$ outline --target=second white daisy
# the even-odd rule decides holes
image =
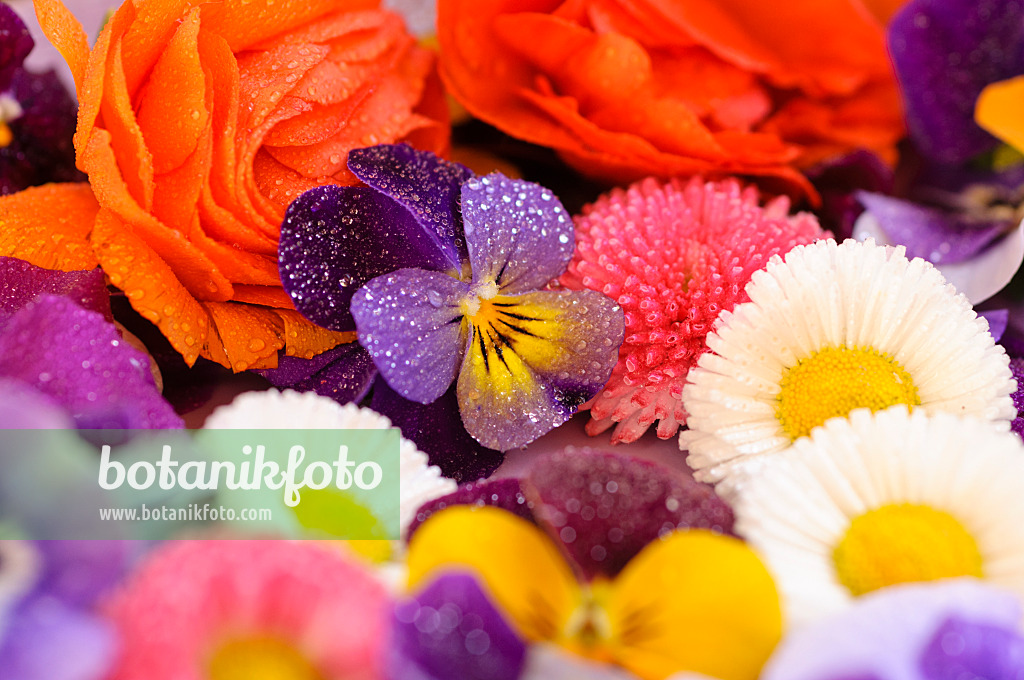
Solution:
[[[690,430],[682,432],[679,446],[689,450],[688,461],[703,481],[717,481],[728,475],[733,462],[744,457],[780,451],[832,417],[843,417],[858,407],[879,410],[899,403],[928,412],[949,412],[1001,422],[1005,428],[1016,413],[1010,396],[1015,388],[1004,349],[994,343],[986,324],[930,263],[920,259],[907,260],[902,249],[849,240],[840,245],[828,240],[792,249],[784,260],[774,257],[765,270],[755,273],[746,289],[751,301],[721,315],[707,341],[710,350],[691,371],[683,395]]]

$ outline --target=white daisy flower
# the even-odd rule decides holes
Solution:
[[[207,419],[204,425],[206,429],[387,429],[394,427],[386,417],[372,410],[352,404],[341,405],[331,399],[310,392],[304,393],[288,390],[281,392],[275,389],[264,391],[254,391],[241,394],[228,405],[219,407]],[[429,501],[454,492],[458,486],[453,480],[443,477],[438,467],[429,465],[428,456],[417,448],[414,443],[402,437],[400,441],[400,524],[403,536],[420,506]]]
[[[951,577],[979,577],[1024,596],[1024,446],[1015,434],[998,431],[990,422],[940,413],[930,416],[919,409],[910,414],[903,405],[874,413],[864,408],[830,421],[783,452],[743,463],[718,489],[732,501],[736,515],[735,529],[760,555],[775,578],[789,621],[797,624],[844,608],[859,596],[889,585]]]
[[[919,258],[907,260],[903,246],[894,248],[849,240],[840,245],[829,239],[792,249],[783,260],[774,256],[765,270],[755,273],[746,289],[751,301],[721,314],[706,341],[710,349],[690,372],[683,396],[690,429],[681,434],[680,447],[689,450],[688,462],[702,481],[718,481],[727,475],[733,462],[743,457],[780,451],[832,417],[843,417],[856,408],[879,410],[899,403],[928,412],[949,412],[994,420],[1006,429],[1016,413],[1011,398],[1015,386],[1004,349],[994,343],[986,323],[931,264]]]

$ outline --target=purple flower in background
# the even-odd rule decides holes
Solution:
[[[430,438],[449,412],[459,413],[464,430],[487,449],[507,449],[523,446],[566,420],[602,388],[614,364],[623,331],[622,311],[612,301],[597,293],[542,290],[566,268],[575,243],[571,219],[551,192],[537,185],[494,175],[479,179],[464,167],[402,145],[356,150],[349,155],[349,167],[368,187],[323,187],[306,192],[290,206],[282,230],[279,257],[282,279],[298,310],[314,322],[336,331],[358,330],[360,342],[372,359],[372,368],[358,352],[335,350],[340,363],[296,374],[311,387],[329,370],[345,377],[344,398],[362,397],[375,371],[383,376],[387,391],[375,386],[372,407],[388,416],[448,474],[462,473],[460,462],[439,460]]]
[[[40,74],[29,73],[22,66],[34,43],[25,25],[9,6],[0,3],[0,195],[14,193],[30,186],[52,182],[79,181],[82,175],[75,169],[75,153],[72,140],[76,125],[76,104],[53,71]]]

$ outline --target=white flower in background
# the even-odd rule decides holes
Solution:
[[[1005,430],[1016,413],[1010,396],[1015,388],[1006,353],[988,333],[988,325],[928,261],[906,259],[903,247],[886,247],[867,242],[825,240],[792,249],[783,260],[775,256],[765,269],[754,274],[746,290],[752,300],[722,313],[707,340],[710,350],[691,371],[683,395],[690,430],[681,433],[680,447],[689,450],[688,462],[702,481],[717,481],[728,475],[731,466],[746,457],[780,451],[834,417],[844,417],[857,407],[879,410],[899,403],[928,413],[950,412],[999,422]]]

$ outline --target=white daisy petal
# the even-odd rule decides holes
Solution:
[[[746,289],[751,300],[720,316],[707,340],[710,350],[691,371],[683,395],[689,430],[680,433],[680,447],[689,451],[688,462],[702,481],[718,481],[726,477],[739,459],[782,450],[827,418],[822,414],[841,415],[858,406],[882,407],[903,402],[930,413],[944,411],[997,421],[1006,429],[1016,413],[1010,396],[1016,388],[1005,351],[990,337],[986,320],[975,313],[966,298],[949,286],[935,267],[922,259],[907,260],[902,249],[849,240],[840,245],[830,239],[792,249],[784,260],[775,256],[764,270],[755,273]],[[809,414],[803,406],[794,407],[799,427],[786,428],[780,410],[787,394],[837,395],[834,384],[848,385],[835,372],[824,374],[836,361],[857,362],[840,364],[849,372],[855,364],[867,381],[882,377],[884,394],[850,388],[850,397],[835,396],[836,405],[855,403],[834,413],[824,406]],[[787,379],[806,380],[785,393]],[[798,365],[812,377],[796,379]]]
[[[948,515],[977,550],[982,578],[1024,596],[1024,446],[1016,435],[997,430],[991,422],[941,413],[930,415],[917,408],[912,414],[902,405],[882,411],[856,410],[846,419],[835,417],[779,454],[736,464],[732,474],[717,489],[734,504],[737,531],[761,556],[776,580],[789,621],[799,624],[845,607],[857,596],[843,583],[842,569],[835,555],[856,519],[880,508],[915,507]],[[923,543],[926,539],[892,529],[905,524],[877,524],[885,534],[860,545],[879,546],[874,565],[883,565],[886,579],[898,580],[909,574],[934,574],[939,567],[925,561],[945,559],[946,544]],[[895,531],[909,550],[901,557],[893,558],[891,539]],[[966,575],[944,571],[960,569],[966,562],[953,560],[941,573],[951,576]],[[966,545],[947,531],[942,539],[958,549]],[[864,578],[874,578],[883,571],[872,570]]]

